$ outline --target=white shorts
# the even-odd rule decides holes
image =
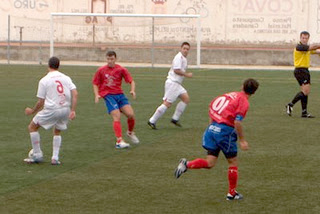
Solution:
[[[61,130],[66,130],[69,119],[70,109],[68,108],[62,108],[60,109],[54,110],[44,109],[37,113],[33,119],[33,121],[34,123],[39,125],[45,129],[47,129],[46,130],[51,128],[54,126],[56,129]]]
[[[180,84],[172,81],[168,79],[167,79],[165,83],[165,93],[163,99],[165,101],[166,101],[170,103],[174,103],[178,97],[182,94],[187,93],[186,89]]]

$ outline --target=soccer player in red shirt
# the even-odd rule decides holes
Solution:
[[[199,158],[188,162],[185,158],[181,159],[178,166],[175,171],[175,176],[178,178],[189,169],[211,168],[215,166],[220,152],[221,150],[223,152],[228,162],[229,167],[228,171],[229,189],[226,199],[229,200],[238,200],[244,197],[236,191],[238,176],[237,142],[238,137],[241,150],[248,150],[248,143],[245,139],[241,123],[245,116],[249,108],[249,104],[248,100],[251,95],[253,95],[260,85],[256,80],[250,78],[244,81],[242,91],[238,92],[230,92],[216,98],[210,103],[209,108],[210,124],[204,133],[202,143],[203,148],[207,150],[207,158],[203,159]]]
[[[107,65],[100,67],[95,74],[92,81],[95,98],[95,103],[98,103],[100,98],[103,98],[109,113],[113,119],[113,128],[117,139],[115,147],[120,149],[129,147],[130,145],[123,140],[122,135],[122,129],[120,120],[121,112],[127,117],[128,128],[127,135],[130,139],[132,143],[138,144],[139,140],[133,131],[135,124],[135,117],[133,109],[130,104],[121,87],[122,81],[122,77],[125,81],[125,82],[131,85],[130,93],[134,99],[136,98],[135,87],[135,83],[127,69],[115,63],[116,61],[116,53],[113,51],[109,51],[106,53]]]

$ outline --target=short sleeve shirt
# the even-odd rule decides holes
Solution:
[[[226,124],[226,125],[234,127],[234,121],[237,120],[241,120],[245,117],[247,112],[249,108],[249,104],[247,95],[243,92],[232,92],[225,94],[216,98],[211,101],[209,108],[209,115],[214,122],[221,123]]]
[[[184,76],[179,75],[174,72],[175,69],[178,69],[182,71],[182,72],[186,72],[187,68],[187,58],[183,56],[181,52],[179,52],[174,58],[172,64],[172,65],[168,73],[167,79],[169,79],[174,82],[176,82],[180,84],[182,84],[183,80],[184,80]]]
[[[71,90],[77,89],[74,83],[72,82],[71,78],[64,74],[58,71],[51,71],[44,77],[39,81],[37,95],[38,98],[45,99],[44,108],[47,109],[56,109],[66,107],[70,107],[71,105]]]
[[[104,66],[99,68],[95,74],[92,81],[93,84],[98,86],[99,92],[100,97],[104,97],[109,94],[122,94],[123,92],[121,85],[122,85],[122,79],[124,79],[126,83],[131,83],[132,81],[132,77],[128,70],[125,68],[117,64],[115,64],[115,66],[111,68],[107,65]]]

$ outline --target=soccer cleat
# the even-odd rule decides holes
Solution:
[[[286,113],[290,116],[292,116],[293,107],[288,104],[287,106],[286,104]]]
[[[180,121],[176,120],[172,119],[171,122],[172,123],[178,127],[182,127],[182,125],[178,122]]]
[[[55,159],[52,159],[51,161],[51,165],[60,165],[61,163],[61,162]]]
[[[130,147],[130,144],[127,143],[122,140],[120,142],[116,142],[115,148],[119,149],[126,148]]]
[[[315,116],[314,116],[309,113],[302,113],[301,117],[304,118],[315,118]]]
[[[174,174],[177,179],[184,173],[187,171],[187,160],[185,158],[181,158],[183,159],[180,159],[178,167],[176,168]]]
[[[127,136],[130,138],[131,142],[135,144],[139,144],[140,141],[139,140],[137,137],[134,132],[129,133],[129,131],[127,131]]]
[[[148,120],[148,124],[152,129],[157,130],[156,125],[157,124],[152,123],[149,121]]]
[[[24,159],[24,162],[29,163],[27,164],[39,163],[43,162],[43,157],[42,156],[38,157],[32,156],[34,157],[29,157]]]
[[[237,192],[235,192],[235,195],[231,195],[229,192],[227,195],[226,200],[239,200],[243,199],[243,195]]]

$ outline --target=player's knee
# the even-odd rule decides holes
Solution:
[[[129,110],[131,111],[128,111],[124,113],[128,119],[132,119],[136,116],[135,115],[133,110]]]
[[[206,167],[209,169],[214,167],[216,163],[216,161],[212,159],[207,159],[208,166]]]
[[[37,127],[32,123],[31,122],[28,126],[28,130],[29,132],[33,132],[37,131]]]
[[[166,101],[164,101],[163,104],[164,105],[168,108],[170,108],[172,104]]]
[[[208,161],[208,167],[207,168],[209,169],[214,167],[215,165],[215,163],[210,161]]]

